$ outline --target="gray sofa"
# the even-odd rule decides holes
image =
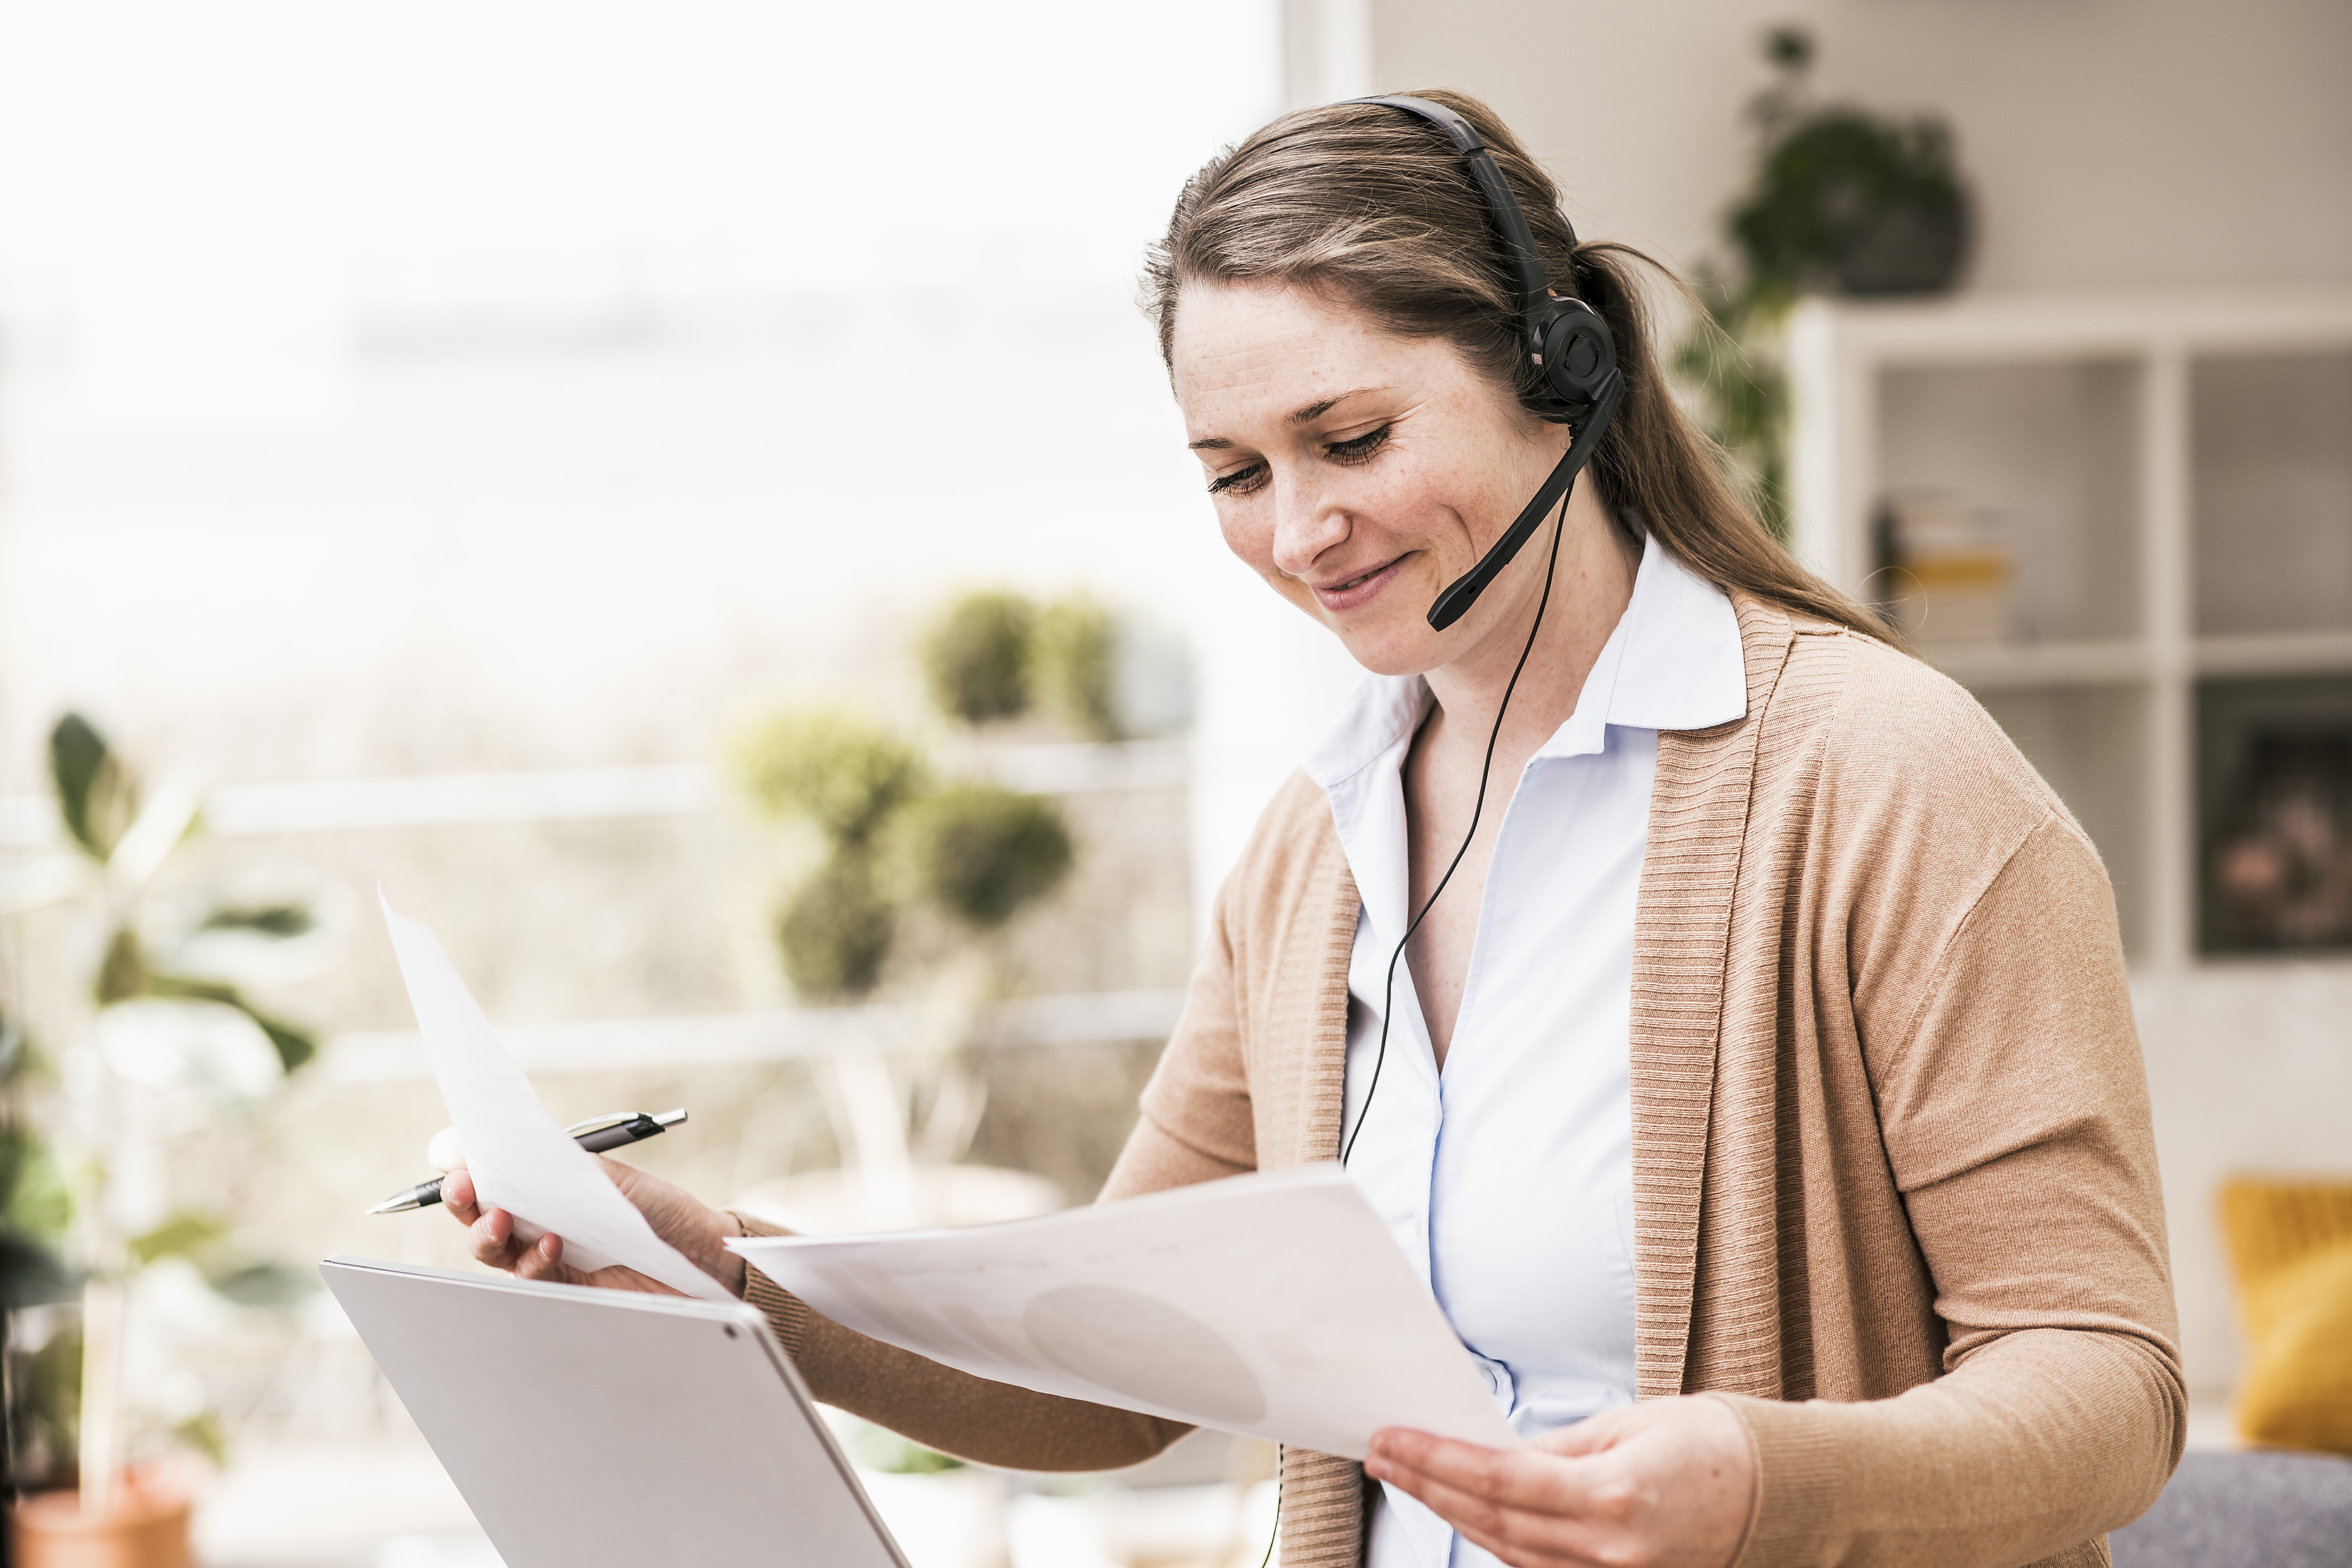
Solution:
[[[2110,1537],[2115,1568],[2352,1568],[2352,1459],[2285,1451],[2189,1452],[2167,1489],[2145,1517]]]

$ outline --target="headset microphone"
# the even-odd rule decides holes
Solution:
[[[1460,618],[1538,528],[1555,505],[1561,502],[1613,416],[1623,395],[1622,378],[1612,369],[1607,384],[1563,457],[1530,502],[1486,555],[1469,571],[1444,590],[1426,614],[1432,629],[1442,631]]]

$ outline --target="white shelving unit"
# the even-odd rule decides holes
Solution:
[[[2183,293],[2068,297],[1963,297],[1929,303],[1806,302],[1791,319],[1788,346],[1795,418],[1790,469],[1798,556],[1848,594],[1874,599],[1873,516],[1895,489],[1937,487],[1966,494],[2012,519],[2022,637],[1929,656],[1979,696],[2076,811],[2109,861],[2134,961],[2142,970],[2183,971],[2197,963],[2198,683],[2201,678],[2352,673],[2352,291],[2250,299]]]
[[[2218,959],[2199,953],[2200,708],[2272,680],[2323,686],[2336,721],[2352,698],[2352,291],[2247,300],[2213,294],[1958,299],[1928,304],[1808,303],[1793,318],[1789,343],[1795,419],[1791,469],[1798,555],[1848,593],[1873,599],[1874,513],[1898,489],[1959,493],[2005,516],[2016,564],[2017,639],[1929,655],[1975,693],[2065,799],[2098,844],[2116,885],[2154,1108],[2189,1385],[2217,1400],[2234,1379],[2241,1345],[2214,1201],[2221,1181],[2247,1169],[2327,1173],[2352,1171],[2352,961],[2341,952]]]

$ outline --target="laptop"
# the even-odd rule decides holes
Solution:
[[[910,1568],[759,1312],[747,1306],[517,1280],[336,1256],[320,1265],[321,1275],[509,1568],[634,1568],[737,1562],[804,1563],[830,1568]]]

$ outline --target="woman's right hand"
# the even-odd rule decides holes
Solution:
[[[661,1294],[679,1294],[667,1285],[622,1265],[584,1271],[564,1263],[562,1238],[551,1233],[527,1244],[515,1237],[513,1217],[502,1209],[482,1206],[459,1154],[444,1165],[443,1206],[468,1230],[467,1246],[477,1261],[523,1279]],[[662,1238],[740,1298],[745,1289],[745,1262],[723,1246],[725,1238],[746,1234],[731,1215],[709,1208],[683,1188],[631,1165],[595,1155],[598,1164]],[[445,1154],[451,1139],[436,1138],[435,1154]]]

